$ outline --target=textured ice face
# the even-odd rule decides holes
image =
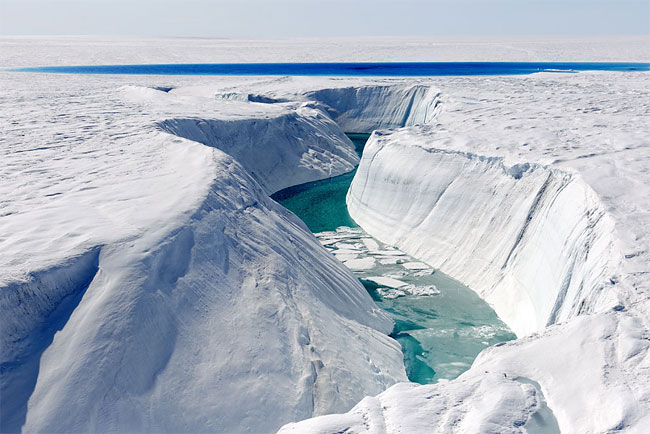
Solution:
[[[515,174],[498,158],[434,148],[436,141],[427,142],[427,135],[406,131],[371,138],[348,195],[349,208],[352,218],[380,239],[395,245],[465,282],[494,306],[500,316],[521,336],[566,318],[616,304],[617,290],[611,287],[610,278],[617,273],[617,251],[613,220],[595,194],[581,179],[566,171],[540,166],[522,171],[518,165]]]

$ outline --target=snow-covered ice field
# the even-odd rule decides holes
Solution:
[[[644,432],[650,424],[650,284],[650,72],[549,74],[509,77],[448,77],[432,79],[360,79],[46,75],[0,71],[0,415],[2,431],[45,432],[273,432],[288,423],[327,414],[281,428],[283,432],[519,432],[558,427],[564,432]],[[462,281],[489,302],[520,339],[483,350],[469,370],[456,380],[423,386],[407,383],[399,345],[387,336],[393,325],[347,268],[327,252],[301,222],[267,196],[285,187],[344,173],[360,162],[344,132],[369,132],[377,128],[365,150],[348,196],[350,214],[369,234]],[[301,41],[155,40],[4,37],[0,39],[0,67],[64,64],[338,60],[500,60],[649,61],[647,36],[605,40],[441,41],[427,40]]]

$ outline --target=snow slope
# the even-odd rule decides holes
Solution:
[[[63,77],[44,76],[37,85],[10,74],[2,77],[8,91],[2,102],[13,118],[3,120],[4,137],[2,174],[3,222],[0,229],[2,282],[2,431],[49,432],[117,431],[270,432],[288,421],[348,409],[366,394],[377,394],[393,383],[406,379],[399,345],[386,335],[393,329],[391,320],[376,307],[359,282],[326,251],[299,220],[267,197],[267,193],[290,183],[336,175],[352,167],[357,158],[349,141],[325,113],[298,103],[286,106],[221,101],[210,98],[180,96],[145,86],[115,86],[115,81],[79,76],[71,83]],[[253,124],[266,131],[266,149],[249,143],[259,131]],[[203,144],[170,133],[211,139]],[[241,164],[217,147],[222,147],[243,159]],[[268,159],[251,158],[250,151],[268,155]],[[287,126],[294,128],[288,142]],[[202,124],[216,128],[201,131]]]
[[[471,369],[453,381],[421,386],[410,383],[396,385],[376,397],[367,397],[346,414],[323,416],[283,427],[279,433],[396,433],[400,432],[473,433],[547,433],[566,432],[594,433],[617,432],[643,433],[647,431],[649,410],[648,376],[650,368],[648,333],[648,308],[631,312],[613,312],[581,316],[567,323],[550,327],[541,334],[532,335],[484,350],[476,360]]]
[[[439,93],[434,86],[396,79],[364,79],[350,78],[326,79],[318,77],[279,78],[251,80],[247,83],[229,86],[223,84],[209,86],[201,85],[172,90],[177,95],[212,97],[230,101],[244,101],[265,104],[288,104],[292,101],[303,101],[309,107],[319,108],[327,113],[344,132],[351,133],[369,133],[378,128],[390,128],[408,126],[431,122],[436,116],[439,105]]]
[[[517,79],[495,77],[483,80],[452,79],[439,86],[443,102],[434,126],[421,126],[375,133],[366,148],[347,198],[351,216],[369,233],[455,276],[483,295],[521,338],[483,351],[468,371],[452,382],[420,387],[397,385],[375,398],[366,398],[346,415],[331,415],[285,426],[280,432],[557,432],[646,432],[650,419],[650,307],[647,284],[650,211],[648,196],[649,127],[647,122],[650,73],[628,75],[593,73],[569,75],[543,74]]]
[[[272,202],[235,161],[215,151],[214,179],[207,197],[184,225],[161,238],[135,240],[103,248],[99,263],[101,271],[93,280],[76,309],[41,358],[37,384],[29,402],[24,432],[143,431],[164,432],[266,432],[284,421],[349,407],[357,398],[360,390],[375,393],[403,377],[399,347],[386,336],[392,325],[337,262],[318,247],[300,222]],[[317,269],[308,265],[315,261],[323,265]]]

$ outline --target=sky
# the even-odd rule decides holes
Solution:
[[[505,35],[597,35],[650,34],[650,0],[265,0],[0,0],[0,35],[118,35],[259,38],[366,36]]]

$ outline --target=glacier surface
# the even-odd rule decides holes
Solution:
[[[285,423],[320,416],[283,427],[282,432],[533,432],[541,424],[567,432],[643,431],[650,422],[650,310],[647,285],[650,223],[648,126],[650,73],[537,74],[525,77],[450,77],[434,79],[220,78],[26,75],[1,71],[0,199],[1,430],[41,432],[99,431],[272,432]],[[358,163],[353,147],[343,132],[368,132],[376,128],[348,197],[351,215],[368,233],[461,280],[485,298],[521,339],[483,350],[470,370],[456,380],[423,387],[407,383],[399,345],[387,336],[393,325],[351,273],[324,249],[300,221],[267,196],[286,186],[345,173]],[[258,42],[208,41],[3,37],[0,64],[7,67],[60,63],[68,64],[217,61],[248,61],[272,55],[275,61],[300,61],[315,51],[319,60],[358,60],[358,50],[346,41]],[[611,41],[497,41],[413,42],[415,60],[560,60],[591,52],[595,57],[568,60],[648,60],[647,38],[615,38]],[[403,41],[364,41],[366,60],[403,60]]]

